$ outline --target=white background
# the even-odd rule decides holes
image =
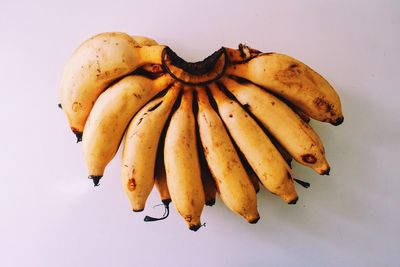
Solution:
[[[398,172],[400,144],[400,72],[400,1],[173,1],[13,1],[1,0],[0,5],[0,138],[1,142],[0,229],[0,266],[319,266],[399,266],[400,262],[400,176]],[[312,183],[309,189],[298,188],[300,199],[297,205],[289,206],[263,190],[258,196],[261,219],[257,225],[250,225],[227,210],[220,201],[212,208],[205,208],[202,220],[208,224],[196,233],[189,231],[174,209],[166,221],[155,223],[143,223],[144,214],[160,215],[163,208],[151,209],[159,202],[157,193],[152,193],[144,213],[132,214],[120,184],[120,153],[109,166],[99,188],[94,188],[87,178],[80,144],[76,144],[63,114],[57,107],[59,100],[59,84],[63,66],[74,49],[88,37],[103,31],[123,31],[133,34],[150,36],[168,45],[188,61],[200,60],[223,45],[233,47],[242,42],[263,51],[278,51],[298,58],[318,71],[334,85],[341,97],[345,116],[344,124],[336,127],[314,121],[313,125],[324,141],[332,170],[330,177],[320,176],[298,165],[294,167],[297,176]]]

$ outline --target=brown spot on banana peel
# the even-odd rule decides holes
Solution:
[[[310,154],[305,154],[301,156],[303,162],[311,164],[313,164],[317,162],[317,158],[314,155]]]
[[[127,187],[129,191],[134,191],[136,188],[136,184],[137,186],[135,179],[133,178],[129,178],[127,182]]]

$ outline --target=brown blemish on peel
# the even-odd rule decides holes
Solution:
[[[315,156],[311,154],[306,154],[301,156],[302,160],[306,163],[312,164],[316,163],[317,160]]]
[[[130,178],[128,181],[127,187],[129,191],[134,191],[136,187],[136,182],[134,178]]]

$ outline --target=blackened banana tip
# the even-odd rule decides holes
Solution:
[[[208,206],[212,206],[215,205],[216,201],[215,199],[211,199],[211,200],[206,201],[206,205]]]
[[[330,174],[330,168],[329,166],[326,170],[321,173],[321,175],[325,175],[329,176]]]
[[[80,132],[76,132],[78,133],[75,133],[77,140],[76,144],[77,143],[78,143],[82,141],[82,135],[84,135]]]
[[[259,221],[260,217],[259,215],[258,217],[248,222],[251,224],[255,224]]]
[[[199,230],[198,229],[203,225],[200,224],[198,225],[193,225],[189,227],[189,229],[195,232]]]
[[[296,204],[299,198],[297,196],[296,198],[292,200],[289,202],[287,203],[292,205]]]
[[[136,213],[137,212],[141,212],[145,209],[138,209],[136,210],[134,209],[131,210]]]
[[[58,106],[61,110],[62,109],[62,105],[63,104],[59,103]]]
[[[163,199],[162,202],[165,206],[169,206],[170,202],[171,204],[171,199]]]
[[[87,178],[92,179],[94,186],[99,186],[99,182],[102,177],[103,176],[93,176],[91,175]]]
[[[342,116],[335,120],[334,122],[333,120],[332,125],[337,126],[343,123],[344,121],[344,117]]]

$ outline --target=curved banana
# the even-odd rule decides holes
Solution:
[[[319,74],[303,63],[286,55],[274,53],[264,53],[255,57],[243,64],[233,64],[227,68],[227,73],[236,76],[249,80],[260,86],[267,88],[276,94],[288,100],[298,107],[305,113],[316,120],[328,122],[334,125],[340,125],[343,121],[343,117],[341,107],[341,103],[339,97],[331,85]]]
[[[154,185],[154,174],[158,144],[162,131],[181,89],[180,85],[176,84],[170,88],[164,97],[155,99],[146,104],[134,117],[127,129],[122,156],[122,181],[123,187],[132,207],[132,211],[143,211],[146,201]]]
[[[230,99],[218,88],[217,84],[213,83],[208,85],[217,104],[220,115],[235,142],[244,155],[262,183],[269,191],[280,196],[286,202],[290,204],[297,203],[298,197],[294,185],[292,172],[290,168],[279,152],[264,133],[258,125],[246,112],[238,103]]]
[[[161,56],[164,46],[141,46],[128,35],[124,33],[114,32],[109,32],[96,35],[83,43],[74,53],[66,65],[63,75],[61,85],[61,104],[66,115],[72,131],[76,134],[79,141],[87,119],[95,101],[104,90],[115,80],[133,71],[139,67],[148,63],[161,64]]]
[[[257,210],[257,201],[256,192],[249,177],[246,172],[223,124],[217,113],[213,109],[210,104],[205,89],[200,87],[197,91],[199,111],[197,117],[199,127],[199,131],[204,152],[208,165],[213,176],[222,200],[228,208],[245,218],[250,223],[256,223],[260,217]]]
[[[179,107],[172,117],[166,134],[164,152],[164,159],[168,186],[173,203],[178,211],[187,223],[190,230],[197,231],[201,226],[200,217],[205,203],[205,199],[197,150],[195,126],[195,120],[192,107],[192,101],[193,97],[190,89],[184,91]]]
[[[169,75],[164,75],[154,80],[144,77],[136,75],[132,75],[124,78],[112,86],[99,97],[92,110],[85,126],[83,136],[83,150],[89,173],[89,178],[93,179],[94,184],[97,185],[104,172],[105,167],[112,159],[117,151],[128,124],[137,111],[142,107],[153,97],[167,87],[173,81]]]
[[[246,106],[249,111],[261,122],[268,131],[289,153],[296,161],[315,170],[318,174],[325,174],[329,173],[330,168],[325,156],[325,151],[322,143],[319,137],[309,125],[287,105],[276,97],[251,83],[240,83],[232,79],[224,78],[221,81],[225,87],[232,93],[241,104]]]

